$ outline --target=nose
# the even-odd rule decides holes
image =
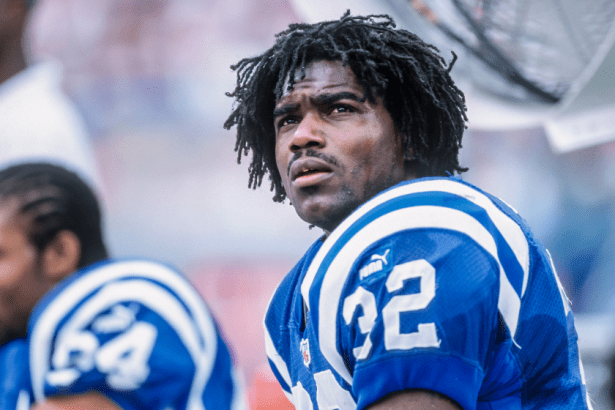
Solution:
[[[289,143],[291,152],[296,152],[302,149],[311,148],[324,147],[325,143],[324,134],[321,121],[315,113],[307,113],[301,120],[301,121],[296,128]]]

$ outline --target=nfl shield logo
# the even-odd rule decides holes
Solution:
[[[302,354],[303,358],[303,362],[305,366],[309,367],[311,360],[309,348],[309,340],[307,339],[302,339],[300,343],[300,350]]]

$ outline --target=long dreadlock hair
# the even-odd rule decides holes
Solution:
[[[249,187],[254,188],[261,185],[264,174],[269,173],[275,202],[283,202],[286,195],[275,161],[275,135],[273,113],[276,102],[284,92],[292,90],[296,82],[304,79],[306,66],[312,62],[324,60],[341,61],[344,66],[349,66],[364,89],[365,97],[373,104],[376,96],[381,97],[398,131],[404,136],[403,147],[405,158],[413,162],[413,169],[417,176],[440,176],[468,171],[458,164],[458,154],[467,119],[464,95],[455,85],[450,76],[450,71],[456,59],[455,53],[448,67],[435,46],[424,42],[414,34],[402,29],[397,29],[392,18],[387,15],[351,16],[348,10],[339,20],[310,24],[291,24],[287,30],[277,34],[275,45],[259,56],[243,59],[231,68],[237,72],[237,85],[234,91],[225,95],[235,98],[235,107],[223,126],[228,130],[237,124],[237,137],[235,149],[238,153],[238,161],[251,150],[253,155],[249,170]]]

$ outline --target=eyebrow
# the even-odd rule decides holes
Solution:
[[[274,119],[296,111],[298,109],[299,105],[300,104],[288,104],[281,107],[274,109],[273,113],[273,117]]]
[[[367,98],[364,94],[361,98],[352,92],[344,91],[345,92],[333,93],[328,93],[317,95],[314,99],[317,104],[322,105],[329,105],[334,103],[340,100],[346,99],[355,101],[360,102],[365,102]],[[281,116],[294,112],[299,108],[299,104],[288,104],[281,107],[274,109],[273,114],[274,119]]]
[[[324,105],[329,105],[334,103],[340,100],[346,99],[355,101],[363,103],[366,99],[366,96],[360,97],[353,93],[346,91],[336,93],[330,93],[317,95],[314,99],[315,99],[316,103]]]

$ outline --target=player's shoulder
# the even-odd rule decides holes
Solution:
[[[455,217],[452,221],[445,216],[449,214],[455,214],[464,218],[464,214],[476,220],[486,226],[493,222],[499,230],[516,231],[525,236],[527,229],[523,221],[512,207],[500,199],[457,177],[426,177],[403,182],[382,192],[358,208],[340,227],[345,230],[351,227],[358,228],[361,222],[374,221],[383,218],[396,218],[409,212],[409,216],[420,217],[409,223],[411,228],[415,226],[424,227],[436,226],[446,229],[461,230],[465,227]]]
[[[429,177],[403,182],[382,192],[362,205],[335,229],[328,240],[330,248],[336,248],[358,236],[369,236],[377,238],[412,229],[436,229],[458,231],[480,241],[481,232],[494,236],[501,235],[515,247],[527,242],[527,229],[522,220],[512,208],[499,199],[458,178],[448,177]]]
[[[168,379],[191,384],[196,370],[203,389],[215,364],[220,343],[214,321],[202,298],[188,280],[179,271],[158,262],[140,259],[103,261],[77,272],[62,282],[44,297],[35,309],[29,323],[30,360],[33,364],[31,378],[35,399],[40,400],[47,394],[56,394],[60,391],[74,392],[102,386],[110,392],[134,391],[140,396],[162,399],[170,394],[154,388],[154,381],[164,373]],[[166,356],[174,354],[174,366],[168,367]],[[180,395],[180,386],[176,386]]]
[[[499,250],[505,248],[510,251],[521,266],[527,271],[529,264],[527,230],[521,219],[513,209],[497,198],[457,178],[447,177],[434,177],[411,180],[403,182],[382,192],[359,207],[333,231],[315,257],[306,278],[309,283],[318,270],[322,270],[343,253],[348,258],[355,259],[363,252],[375,243],[399,233],[419,230],[444,231],[455,232],[471,239],[490,253],[498,254]]]
[[[266,353],[272,368],[285,393],[290,394],[292,383],[290,378],[289,369],[292,348],[290,341],[290,328],[300,328],[303,315],[303,306],[299,286],[314,256],[322,245],[322,240],[318,239],[282,280],[274,292],[269,302],[263,322]]]
[[[188,280],[177,270],[160,262],[144,259],[108,259],[90,265],[72,274],[59,283],[40,300],[34,309],[30,319],[30,330],[40,321],[40,317],[44,315],[48,316],[54,311],[57,315],[68,314],[73,309],[79,306],[86,300],[92,298],[95,294],[99,298],[111,300],[134,299],[152,299],[152,295],[145,293],[146,288],[166,289],[179,297],[186,297],[192,300],[200,299]]]
[[[313,259],[323,244],[322,238],[314,242],[301,258],[285,276],[276,288],[269,302],[265,318],[265,326],[274,328],[284,324],[288,324],[292,308],[293,299],[295,298],[298,285],[305,275]]]
[[[283,337],[289,327],[301,325],[295,322],[301,318],[303,308],[300,294],[298,291],[300,284],[303,279],[312,260],[322,245],[322,241],[319,239],[312,245],[304,255],[282,280],[273,293],[268,304],[263,322],[266,340],[271,353],[279,353],[285,349],[286,342]]]
[[[127,314],[131,307],[137,304],[157,313],[162,321],[166,320],[174,323],[185,312],[193,322],[210,324],[211,320],[210,313],[204,301],[188,279],[177,270],[165,264],[156,261],[144,259],[109,259],[91,265],[74,273],[59,283],[39,301],[31,314],[28,331],[31,341],[44,334],[50,336],[60,328],[69,325],[74,327],[77,322],[83,325],[89,321],[96,319],[94,330],[100,327],[101,332],[105,332],[107,327],[113,328],[112,322],[121,316],[128,320],[128,316],[118,313],[121,309]],[[107,316],[115,318],[105,325]]]

